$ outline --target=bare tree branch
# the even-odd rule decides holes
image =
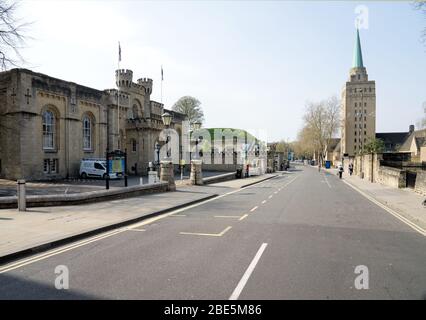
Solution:
[[[424,0],[416,0],[412,5],[414,9],[419,11],[423,13],[426,20],[426,1]],[[421,36],[422,42],[426,44],[426,27],[425,27],[422,32]]]
[[[25,62],[20,52],[24,45],[27,38],[25,35],[27,29],[32,23],[24,23],[16,17],[16,11],[18,7],[18,2],[14,1],[12,2],[4,0],[0,0],[0,66],[2,70],[4,70],[11,66],[16,66]]]
[[[303,129],[299,132],[298,141],[299,145],[299,150],[303,153],[311,152],[317,154],[320,162],[325,158],[330,141],[336,134],[338,132],[340,121],[339,117],[340,113],[340,102],[337,98],[333,96],[324,101],[313,103],[307,103],[306,112],[303,119],[305,123]]]

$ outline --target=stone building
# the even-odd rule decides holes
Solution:
[[[148,163],[155,160],[155,145],[163,128],[161,115],[166,111],[162,104],[151,100],[153,83],[151,79],[142,78],[133,83],[133,74],[131,70],[116,70],[116,82],[119,89],[98,90],[24,69],[14,69],[0,73],[0,178],[40,180],[78,177],[81,158],[105,158],[106,150],[127,150],[129,172],[145,173]],[[166,110],[174,116],[171,127],[182,133],[182,122],[186,117],[182,114]]]
[[[407,137],[401,146],[398,150],[400,152],[406,152],[410,153],[411,157],[411,161],[416,162],[426,162],[426,129],[416,130],[414,129],[414,125],[411,125]]]
[[[342,155],[347,156],[354,156],[362,150],[364,145],[375,138],[376,130],[376,94],[375,81],[369,80],[368,75],[363,63],[359,31],[357,30],[356,40],[353,57],[353,63],[349,73],[349,78],[342,91],[342,116],[341,143],[340,147]]]

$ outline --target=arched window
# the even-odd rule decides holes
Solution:
[[[89,116],[85,115],[83,119],[83,149],[86,150],[92,150],[92,122]]]
[[[55,148],[55,124],[56,126],[54,113],[51,111],[47,110],[43,112],[42,116],[43,138],[43,149],[48,149],[50,150]]]
[[[134,104],[132,110],[133,114],[133,118],[135,119],[138,119],[139,117],[138,111],[138,107],[135,103],[135,106]]]
[[[132,109],[129,108],[127,114],[128,119],[130,119],[130,120],[134,119],[133,113]]]

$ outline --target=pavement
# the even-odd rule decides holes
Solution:
[[[113,227],[120,224],[175,209],[225,193],[232,189],[238,189],[245,185],[269,178],[275,175],[262,176],[228,181],[207,186],[195,186],[187,185],[179,187],[176,192],[159,193],[130,198],[73,206],[65,206],[34,208],[28,208],[25,213],[20,213],[15,209],[0,209],[0,261],[7,256],[21,252],[27,254],[27,250],[34,249],[81,235],[98,230],[103,231],[108,227]]]
[[[219,196],[160,216],[39,254],[0,267],[0,299],[7,299],[280,299],[426,299],[426,237],[422,234],[333,175],[328,175],[306,166],[244,188],[230,188],[226,185],[201,187],[205,189],[223,190]],[[69,284],[69,288],[60,290],[54,286],[58,281],[58,268],[65,270],[61,282]]]
[[[400,189],[376,183],[372,183],[366,179],[362,179],[357,176],[344,173],[342,180],[352,186],[356,190],[365,194],[381,204],[389,208],[397,214],[402,216],[415,224],[420,226],[422,229],[426,230],[426,208],[422,204],[426,197],[419,194],[408,188],[404,189]],[[337,175],[337,169],[330,169],[329,173]]]
[[[71,179],[48,182],[50,181],[40,182],[26,182],[26,190],[28,195],[40,195],[63,194],[79,193],[105,189],[105,179],[95,178],[83,179],[77,178],[75,179]],[[17,190],[17,183],[13,180],[0,179],[0,197],[12,196],[16,196]],[[140,185],[140,179],[142,178],[143,184],[148,184],[148,176],[128,176],[128,186]],[[124,179],[114,179],[110,181],[110,187],[111,189],[124,187]],[[223,174],[227,172],[209,171],[203,171],[203,177],[210,177]],[[175,180],[177,184],[181,184],[181,178],[180,174],[175,174]],[[189,177],[187,170],[183,178],[183,182],[188,181]]]

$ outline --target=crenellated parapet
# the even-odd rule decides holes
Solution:
[[[132,86],[133,72],[132,70],[128,69],[119,69],[117,70],[116,71],[116,85],[121,88],[129,88]]]
[[[152,94],[153,80],[149,78],[141,78],[137,80],[137,83],[145,88],[145,92],[148,94]]]
[[[117,105],[117,97],[119,97],[119,102],[120,106],[124,107],[128,107],[129,105],[130,98],[128,94],[124,92],[120,91],[118,96],[118,90],[116,89],[107,89],[103,91],[109,96],[109,104],[116,105]]]

